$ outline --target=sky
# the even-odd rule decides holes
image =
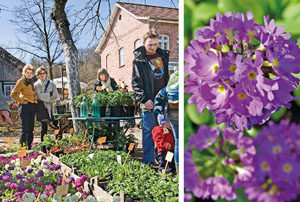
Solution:
[[[16,32],[16,26],[9,21],[14,18],[13,11],[15,6],[19,6],[22,2],[21,0],[0,0],[0,34],[0,47],[14,47],[18,44],[18,40],[16,35],[24,40],[31,40],[25,36],[20,33]],[[142,4],[167,7],[175,8],[179,8],[178,1],[180,0],[121,0],[121,2],[135,3]],[[76,44],[78,49],[83,49],[87,48],[87,45],[90,41],[92,36],[91,32],[86,30],[81,36]],[[67,5],[71,9],[70,12],[77,10],[78,11],[84,8],[86,0],[68,0]],[[15,51],[11,49],[7,51],[13,55],[21,60],[26,63],[30,62],[32,56],[27,54],[25,57],[21,58],[21,55]],[[107,0],[105,0],[101,5],[100,12],[101,17],[104,18],[108,16],[109,12]],[[111,0],[111,6],[112,4],[111,10],[113,10],[114,5],[117,0]],[[104,27],[106,27],[108,20],[103,18],[103,23]],[[97,45],[100,41],[94,41],[92,45]],[[99,30],[99,35],[102,35],[102,31]]]

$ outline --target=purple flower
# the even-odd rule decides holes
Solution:
[[[282,26],[276,27],[273,19],[269,22],[269,17],[264,18],[265,25],[260,25],[254,22],[254,17],[251,12],[247,12],[246,17],[241,13],[233,13],[229,12],[223,15],[216,13],[216,19],[210,19],[210,25],[195,32],[196,39],[191,41],[185,52],[185,75],[189,75],[185,80],[186,87],[185,92],[191,94],[188,103],[197,105],[197,109],[201,114],[205,107],[214,113],[217,123],[225,122],[228,127],[234,124],[240,131],[245,128],[250,128],[255,124],[262,124],[267,121],[272,113],[280,109],[280,107],[289,107],[291,101],[296,99],[290,93],[296,89],[299,80],[292,75],[300,72],[300,50],[295,41],[288,41],[291,36],[285,33]]]
[[[192,200],[192,194],[188,193],[185,193],[184,196],[184,202],[189,202],[190,200],[191,198]]]
[[[27,171],[29,174],[33,172],[33,169],[28,169]]]
[[[83,181],[87,180],[87,176],[86,175],[82,175],[81,178],[82,182]]]
[[[201,182],[200,187],[200,189],[198,195],[203,199],[208,199],[210,196],[213,200],[217,200],[219,197],[223,199],[230,200],[228,201],[236,199],[237,195],[236,194],[225,178],[221,177],[210,177],[212,178],[208,178]]]
[[[20,184],[20,186],[19,184],[17,188],[18,192],[24,192],[26,188],[24,185]]]
[[[209,147],[214,144],[216,140],[219,135],[219,130],[216,128],[210,128],[205,125],[201,125],[198,130],[196,134],[191,135],[187,144],[187,145],[193,149],[197,149],[197,150],[201,151],[206,148]]]
[[[57,179],[56,184],[61,185],[62,183],[62,179]]]
[[[195,194],[193,195],[200,197],[200,195],[198,195],[200,187],[200,179],[196,164],[193,161],[193,159],[192,150],[185,150],[184,153],[184,167],[185,171],[184,182],[184,186],[187,191],[191,191]]]
[[[82,178],[81,180],[80,178],[76,180],[75,183],[75,187],[77,188],[82,186],[83,184]]]
[[[237,145],[238,140],[241,138],[242,138],[243,134],[242,132],[234,130],[235,129],[230,128],[227,128],[223,129],[223,134],[222,132],[224,140],[229,142],[233,145]]]
[[[239,151],[239,156],[242,162],[246,165],[248,165],[252,163],[254,155],[256,154],[256,150],[252,139],[248,137],[245,137],[240,139],[239,138],[237,146]]]
[[[44,176],[44,172],[41,170],[39,170],[37,174],[38,177],[43,177]]]
[[[15,183],[11,183],[10,186],[11,189],[17,189],[18,187],[19,186]]]
[[[16,177],[18,179],[22,179],[23,177],[23,175],[19,174],[17,174]]]

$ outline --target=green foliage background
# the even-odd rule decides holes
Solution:
[[[217,12],[223,14],[229,11],[241,12],[245,14],[247,11],[251,11],[254,15],[254,21],[260,24],[264,24],[263,16],[270,16],[270,19],[274,19],[276,26],[285,26],[285,32],[293,34],[291,39],[297,39],[299,47],[300,43],[300,0],[204,0],[184,0],[184,49],[188,46],[190,40],[195,39],[194,34],[196,30],[209,25],[210,18],[215,18]],[[184,94],[184,101],[185,110],[184,121],[184,139],[185,147],[190,135],[196,133],[199,125],[204,124],[211,126],[215,126],[219,128],[223,128],[225,124],[217,125],[215,123],[215,119],[209,115],[212,113],[206,110],[201,114],[198,113],[196,109],[196,105],[192,105],[187,103],[190,94]],[[299,109],[300,103],[300,98],[296,102],[292,103],[294,107],[290,110],[283,108],[271,115],[271,119],[276,122],[278,122],[283,118],[293,119],[296,116],[295,109]],[[249,201],[243,194],[243,190],[237,190],[239,196],[234,202],[244,202]],[[245,131],[246,135],[255,136],[260,130],[261,126],[256,126],[249,131]],[[297,90],[293,91],[295,96],[300,97],[300,87],[298,86]],[[299,78],[300,78],[300,75],[294,75]],[[300,123],[300,120],[295,121]]]

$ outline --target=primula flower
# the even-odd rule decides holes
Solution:
[[[215,200],[219,198],[230,200],[236,199],[235,189],[243,186],[249,182],[252,178],[254,173],[254,168],[252,164],[253,159],[256,152],[252,139],[243,136],[242,132],[233,130],[232,128],[225,128],[220,136],[220,130],[214,127],[210,128],[204,125],[201,125],[198,130],[196,135],[191,135],[187,144],[189,148],[185,150],[184,154],[185,158],[184,164],[185,170],[185,178],[184,184],[186,191],[191,192],[198,198],[206,199],[211,198]]]
[[[82,178],[81,180],[80,178],[76,180],[75,183],[75,187],[77,188],[82,186],[83,184]]]
[[[277,201],[279,202],[295,200],[300,193],[300,156],[297,151],[294,137],[299,135],[300,125],[293,124],[289,125],[288,121],[282,120],[279,125],[269,121],[269,126],[263,128],[262,132],[258,134],[254,141],[258,151],[254,158],[253,162],[255,169],[253,176],[253,178],[245,188],[245,193],[249,200],[253,200],[255,202],[260,202]]]
[[[249,129],[255,124],[262,124],[269,119],[270,115],[282,107],[291,107],[290,102],[296,99],[291,95],[291,91],[296,89],[299,80],[292,75],[300,72],[300,50],[297,44],[296,40],[289,40],[292,35],[283,33],[284,29],[282,26],[276,27],[274,20],[269,21],[269,17],[264,17],[264,26],[254,22],[254,16],[250,11],[245,14],[228,12],[223,15],[217,13],[216,19],[210,19],[210,25],[195,32],[196,39],[191,41],[185,52],[185,75],[189,75],[185,80],[186,87],[185,92],[191,94],[188,103],[197,105],[197,109],[201,114],[204,108],[214,112],[212,115],[216,117],[217,124],[225,122],[228,127],[233,124],[241,131],[245,127]]]

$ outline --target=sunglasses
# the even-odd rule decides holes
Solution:
[[[48,73],[45,72],[41,72],[43,73],[39,73],[39,75],[44,75]]]

